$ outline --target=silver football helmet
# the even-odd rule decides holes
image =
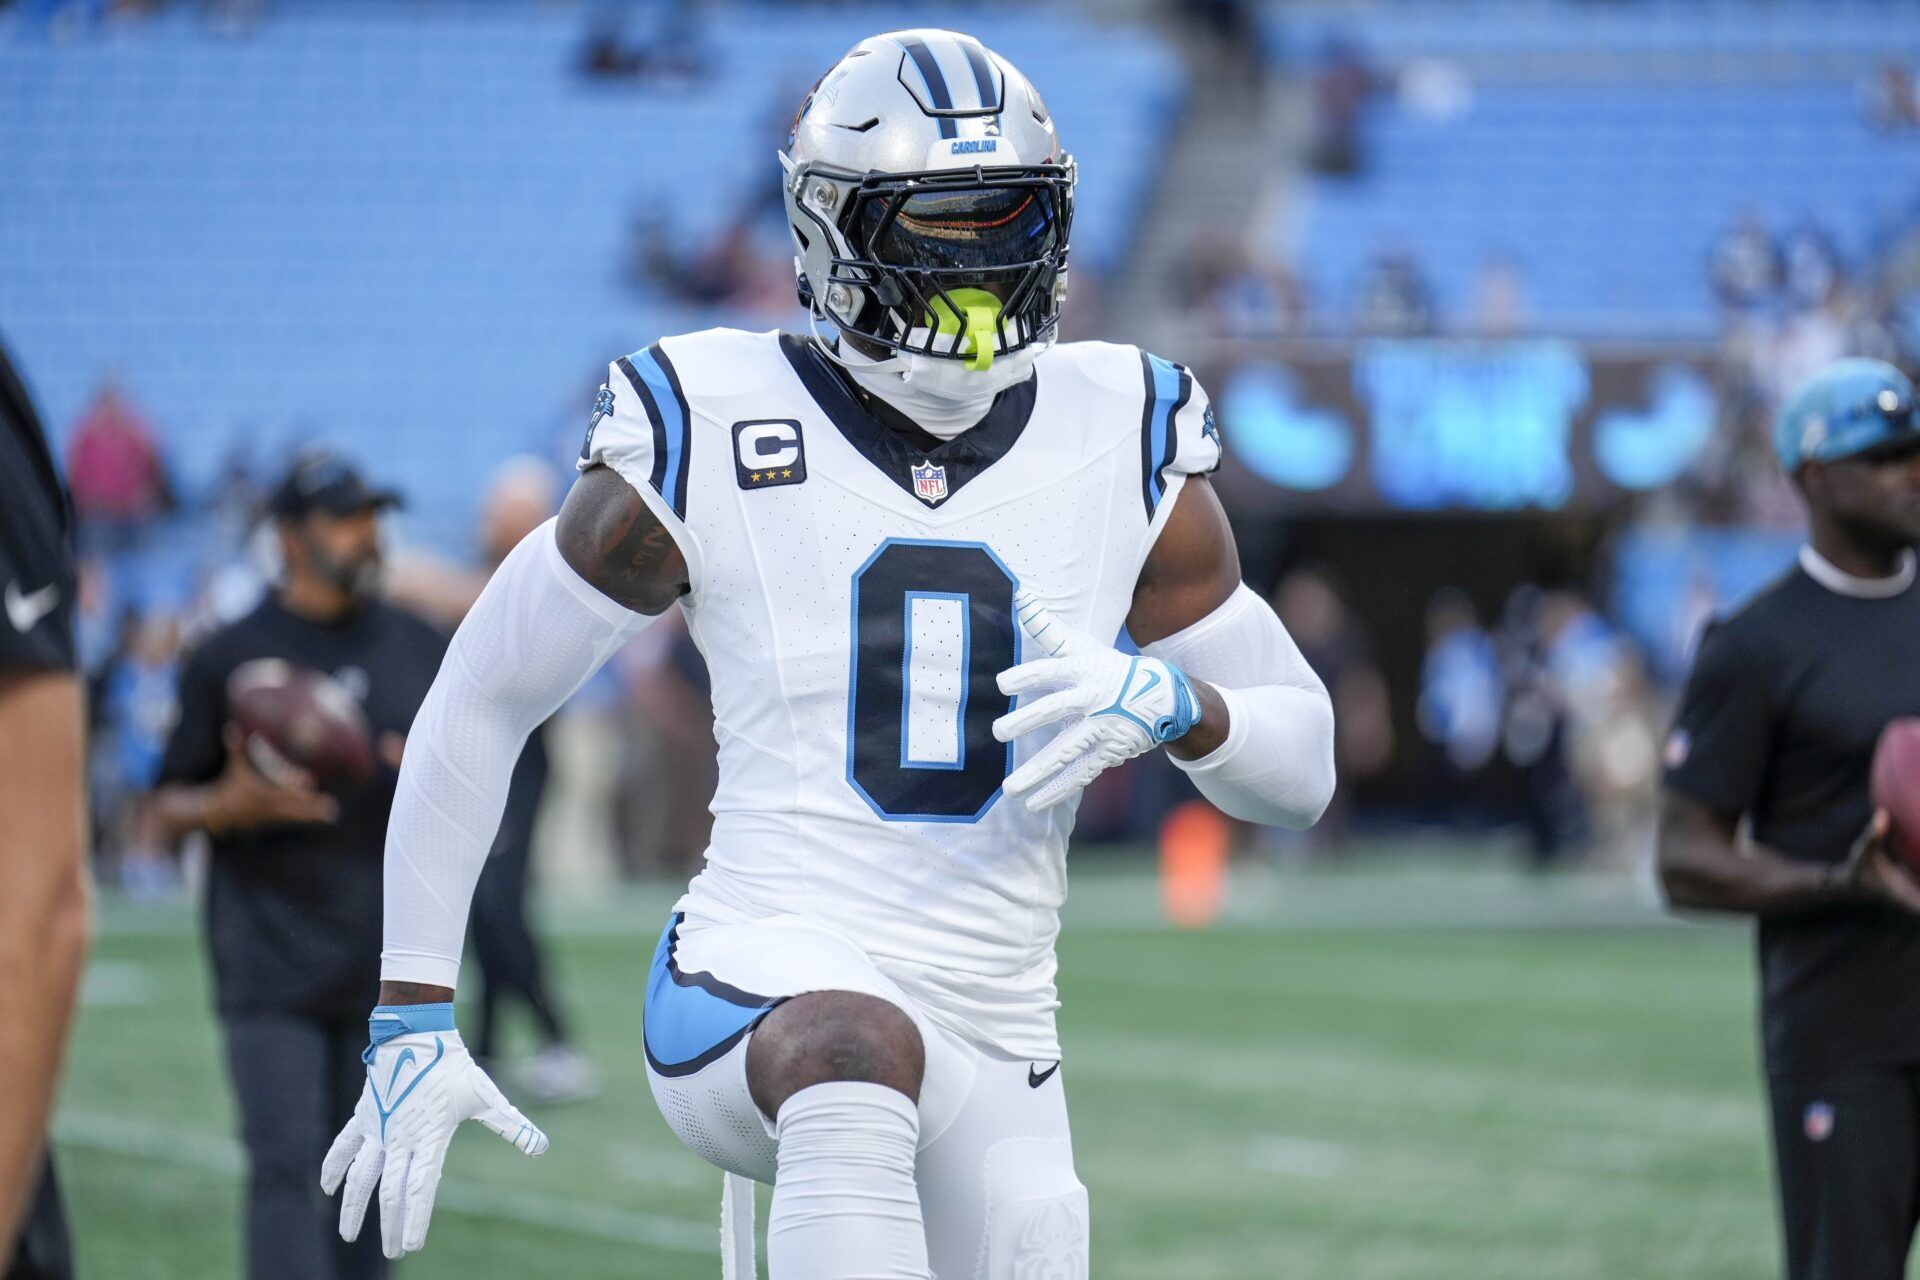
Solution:
[[[965,360],[982,370],[996,357],[1052,341],[1064,296],[1075,174],[1038,92],[1016,68],[968,35],[934,28],[878,34],[854,47],[814,85],[796,116],[782,161],[785,205],[795,245],[799,295],[814,318],[891,352]]]

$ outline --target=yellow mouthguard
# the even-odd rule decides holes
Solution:
[[[932,300],[928,318],[939,335],[966,334],[960,350],[968,356],[966,367],[974,371],[984,371],[990,368],[994,357],[997,322],[1001,309],[1001,301],[988,291],[974,288],[959,288],[947,291],[953,305],[949,305],[946,298],[938,297]],[[955,311],[956,306],[965,317]]]

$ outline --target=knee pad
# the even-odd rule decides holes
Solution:
[[[1090,1225],[1087,1191],[1074,1176],[1070,1141],[1063,1139],[1013,1138],[997,1142],[987,1154],[987,1253],[986,1280],[1086,1280],[1089,1275]]]

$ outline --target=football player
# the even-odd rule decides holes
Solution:
[[[812,336],[715,330],[667,339],[613,362],[562,513],[512,552],[462,626],[411,736],[388,838],[383,1002],[373,1013],[367,1092],[322,1172],[353,1236],[377,1187],[386,1252],[420,1249],[452,1128],[475,1117],[532,1155],[547,1142],[473,1064],[454,1028],[451,1005],[468,905],[523,739],[627,639],[677,603],[710,667],[721,768],[706,866],[673,910],[655,954],[644,1015],[649,1080],[670,1128],[725,1171],[736,1210],[744,1177],[774,1184],[768,1247],[774,1278],[1087,1276],[1088,1206],[1073,1164],[1055,1022],[1055,945],[1076,796],[1103,769],[1161,747],[1222,810],[1248,821],[1306,827],[1333,791],[1332,712],[1325,691],[1266,602],[1241,583],[1236,546],[1208,481],[1221,449],[1207,397],[1186,368],[1124,345],[1054,342],[1065,283],[1076,170],[1036,89],[1010,64],[964,34],[917,29],[864,40],[820,80],[800,108],[782,163],[801,294],[816,322]],[[751,1214],[734,1213],[730,1239],[751,1244]],[[1142,653],[1116,648],[1123,627]]]

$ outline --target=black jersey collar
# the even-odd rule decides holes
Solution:
[[[921,431],[911,436],[882,422],[859,400],[814,341],[798,335],[781,334],[780,348],[809,394],[849,443],[892,481],[930,507],[938,507],[971,480],[1005,456],[1022,434],[1030,417],[1036,396],[1037,374],[999,393],[981,421],[946,442]]]

